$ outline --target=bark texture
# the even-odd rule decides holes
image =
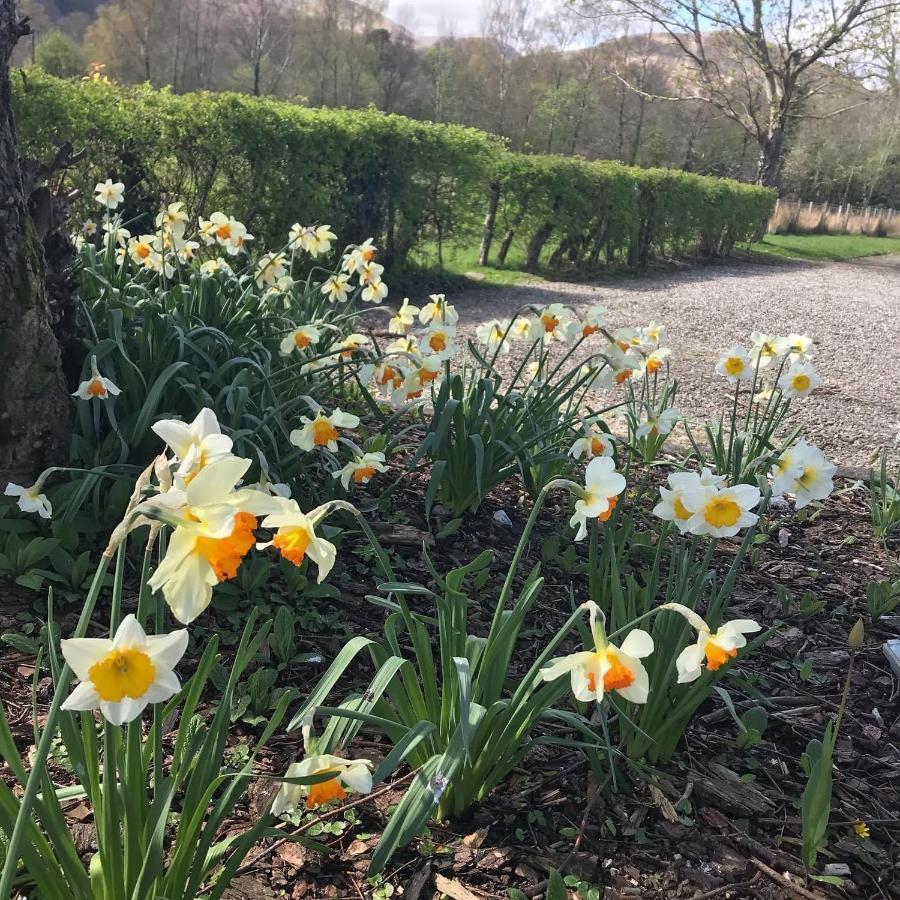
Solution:
[[[59,347],[52,329],[44,276],[44,259],[41,241],[29,208],[17,146],[11,101],[9,62],[15,43],[30,31],[26,21],[18,19],[15,0],[0,0],[0,375],[0,489],[9,481],[30,484],[44,467],[65,462],[72,405],[62,371]]]

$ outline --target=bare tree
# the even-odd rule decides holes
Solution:
[[[506,134],[508,102],[513,79],[513,62],[531,38],[531,27],[532,0],[486,0],[483,13],[482,30],[484,38],[495,45],[496,55],[496,70],[493,74],[493,83],[496,93],[494,116],[495,122],[494,130],[500,134]]]
[[[820,88],[817,64],[832,60],[846,49],[845,40],[852,32],[876,21],[897,7],[893,0],[835,0],[829,3],[789,0],[619,0],[612,6],[605,0],[587,0],[580,5],[587,15],[623,14],[650,23],[663,30],[686,61],[690,74],[686,96],[670,97],[655,95],[653,99],[699,99],[712,104],[747,132],[759,144],[757,183],[776,187],[780,176],[786,135],[794,121],[805,116],[803,101]]]
[[[29,34],[28,21],[18,19],[15,0],[0,0],[0,336],[0,372],[4,373],[0,385],[0,483],[12,480],[28,483],[46,465],[65,460],[71,407],[63,376],[59,347],[50,325],[50,315],[44,276],[44,258],[38,230],[32,217],[17,146],[11,99],[9,60],[18,41]]]
[[[297,12],[282,0],[242,0],[233,16],[232,39],[237,52],[251,67],[253,84],[252,91],[255,96],[274,91],[291,60]],[[268,62],[269,79],[264,92],[262,80],[263,67]]]

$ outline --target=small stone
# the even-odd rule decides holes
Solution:
[[[507,513],[503,510],[496,510],[493,515],[493,520],[506,527],[512,527],[513,523]]]
[[[824,865],[823,869],[823,874],[830,876],[834,876],[844,878],[850,876],[851,872],[850,866],[844,863],[832,863]]]

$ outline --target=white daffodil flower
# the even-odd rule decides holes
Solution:
[[[187,629],[180,629],[165,635],[148,636],[132,614],[122,620],[112,640],[95,638],[74,638],[61,641],[61,650],[64,658],[80,682],[62,705],[62,709],[72,711],[100,710],[106,721],[118,726],[136,719],[149,704],[165,702],[181,690],[181,685],[173,670],[184,654],[188,643]]]
[[[419,320],[422,325],[428,326],[434,322],[439,322],[449,326],[458,324],[458,314],[454,307],[446,301],[444,294],[431,294],[429,298],[429,302],[422,307],[419,313]]]
[[[320,292],[328,298],[329,302],[345,302],[348,298],[350,289],[349,282],[349,275],[342,273],[330,276],[321,286]]]
[[[661,370],[665,364],[665,360],[670,356],[671,352],[670,348],[664,347],[659,347],[654,349],[641,359],[640,371],[649,375],[653,375]]]
[[[809,359],[814,355],[814,345],[813,340],[809,336],[796,333],[791,333],[784,339],[791,361],[795,361]]]
[[[637,439],[648,436],[655,437],[668,435],[679,421],[683,418],[683,414],[676,408],[670,407],[657,414],[652,412],[639,424],[636,433]]]
[[[245,555],[255,544],[256,517],[279,510],[281,499],[250,488],[235,490],[235,486],[242,478],[251,464],[249,460],[228,455],[206,465],[191,478],[185,490],[168,490],[139,504],[136,511],[174,526],[164,559],[147,583],[154,590],[160,590],[176,618],[184,624],[190,623],[210,604],[214,584],[235,577]]]
[[[116,396],[121,393],[120,389],[109,379],[101,375],[98,370],[96,356],[91,356],[91,378],[80,383],[78,389],[71,395],[87,401],[93,398],[104,400],[111,395]]]
[[[387,471],[384,452],[367,452],[349,462],[341,469],[333,473],[333,478],[339,478],[345,489],[349,489],[351,479],[355,484],[368,484],[372,477],[378,472],[382,473]]]
[[[404,298],[403,303],[389,322],[388,330],[390,334],[399,335],[404,335],[411,328],[415,325],[416,319],[420,312],[420,308],[409,303],[409,298]]]
[[[602,522],[608,521],[618,501],[618,497],[626,487],[626,479],[616,471],[614,461],[610,456],[593,458],[587,467],[585,477],[585,496],[576,501],[574,513],[570,521],[570,526],[579,528],[574,540],[581,541],[587,534],[587,519],[595,518]]]
[[[749,355],[754,368],[764,369],[774,361],[785,355],[787,347],[785,338],[755,331],[751,335],[751,347]]]
[[[310,451],[317,447],[324,447],[332,452],[336,452],[338,448],[339,428],[355,429],[361,422],[356,415],[345,413],[337,407],[330,415],[326,415],[321,409],[313,419],[305,416],[301,418],[302,428],[293,430],[289,436],[290,442],[304,451]]]
[[[476,336],[479,341],[491,350],[498,350],[502,353],[510,353],[509,342],[506,338],[510,328],[510,319],[492,319],[476,327]]]
[[[10,482],[5,486],[4,495],[17,498],[17,506],[23,513],[37,513],[41,518],[52,519],[52,506],[46,495],[42,492],[44,479],[40,478],[32,487],[26,487]]]
[[[627,701],[639,704],[646,703],[649,695],[649,675],[640,660],[652,654],[655,647],[651,635],[641,629],[632,629],[622,643],[621,647],[616,647],[608,642],[598,616],[599,609],[593,601],[583,604],[589,611],[591,630],[595,645],[594,650],[579,652],[554,660],[539,672],[544,681],[553,681],[569,673],[573,695],[581,702],[602,702],[605,693],[614,691]]]
[[[353,274],[362,270],[364,266],[372,261],[376,255],[377,249],[373,244],[373,239],[369,238],[362,244],[351,248],[350,252],[345,254],[342,259],[341,269],[349,274]]]
[[[598,305],[592,305],[587,311],[582,318],[581,323],[581,335],[585,338],[600,331],[606,324],[606,316],[607,312],[606,308]]]
[[[787,371],[782,374],[778,381],[777,386],[786,397],[793,399],[801,399],[806,397],[821,383],[821,379],[810,362],[806,361],[797,361],[792,364]]]
[[[578,437],[569,450],[567,454],[577,459],[612,456],[614,436],[602,430],[597,423],[592,421],[585,423],[583,437]]]
[[[311,810],[333,801],[345,799],[348,790],[357,793],[369,793],[372,788],[371,761],[364,759],[347,760],[330,754],[323,754],[309,757],[288,767],[285,777],[292,778],[333,773],[333,777],[308,785],[282,784],[272,806],[272,814],[278,816],[297,810],[305,796],[305,807]]]
[[[660,347],[666,340],[667,329],[665,325],[652,320],[648,325],[641,329],[640,336],[640,341],[642,346],[649,350]]]
[[[651,512],[661,519],[673,522],[682,535],[690,530],[690,521],[694,512],[685,506],[685,495],[693,495],[696,502],[704,502],[716,492],[715,485],[703,483],[702,477],[694,472],[674,472],[668,476],[668,487],[660,487],[660,501]],[[708,473],[709,469],[703,469],[704,473]]]
[[[300,325],[282,339],[280,346],[280,355],[287,356],[296,350],[301,350],[316,343],[320,340],[321,334],[318,328],[314,325]]]
[[[190,424],[175,420],[160,420],[151,427],[154,432],[165,441],[179,462],[176,476],[186,483],[206,466],[231,455],[233,444],[232,439],[222,433],[215,414],[210,408],[203,408]]]
[[[456,352],[455,342],[456,327],[439,322],[433,322],[424,333],[419,337],[423,351],[429,352],[441,359],[451,358]]]
[[[719,375],[725,377],[730,383],[735,384],[741,381],[751,380],[754,376],[754,366],[746,349],[740,345],[735,345],[721,354],[714,371]]]
[[[278,549],[282,556],[296,566],[300,566],[307,555],[313,560],[318,568],[318,584],[325,579],[333,567],[336,557],[336,548],[332,543],[317,536],[315,532],[315,526],[328,511],[328,504],[316,508],[307,515],[301,511],[295,500],[276,498],[278,505],[276,510],[265,517],[261,524],[263,528],[276,530],[272,541],[258,543],[256,548],[261,550],[273,546]]]
[[[758,506],[761,496],[759,489],[753,485],[740,484],[732,487],[722,488],[705,486],[684,492],[682,499],[683,506],[692,512],[687,530],[694,534],[718,537],[729,537],[735,535],[741,530],[756,523],[759,517],[752,510]]]
[[[814,500],[825,500],[833,490],[833,477],[836,471],[836,466],[830,462],[819,448],[804,441],[800,441],[793,447],[783,453],[776,462],[771,473],[773,477],[773,489],[778,493],[794,493],[796,509],[802,509]]]
[[[124,184],[121,182],[114,182],[108,178],[105,182],[97,183],[95,187],[95,200],[108,210],[117,208],[124,198]]]
[[[365,302],[370,302],[376,304],[380,304],[384,298],[386,298],[389,292],[388,287],[379,277],[366,282],[362,290],[360,297]]]
[[[704,663],[710,671],[716,671],[736,656],[738,650],[746,645],[747,641],[745,635],[755,633],[762,629],[755,620],[739,619],[724,623],[714,633],[702,618],[689,608],[677,603],[662,604],[663,609],[671,610],[684,616],[699,634],[696,643],[685,648],[676,659],[676,669],[678,673],[678,683],[692,682],[700,677]]]

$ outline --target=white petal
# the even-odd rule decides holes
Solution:
[[[322,583],[333,567],[336,557],[336,547],[328,541],[318,538],[314,534],[307,547],[306,553],[318,566],[318,575],[317,582]]]
[[[117,649],[121,648],[138,647],[142,648],[146,646],[147,637],[145,632],[133,614],[129,614],[122,620],[117,629],[113,642],[113,646]]]
[[[157,667],[154,681],[140,698],[147,703],[158,703],[167,701],[181,690],[180,680],[169,668]]]
[[[61,640],[61,651],[66,662],[81,682],[89,678],[88,672],[93,665],[107,655],[114,645],[110,639],[90,638],[75,638]]]
[[[565,656],[555,660],[540,670],[540,675],[544,681],[553,681],[576,668],[584,665],[592,654],[591,652],[585,651]]]
[[[6,486],[4,492],[5,496],[11,496],[16,497],[24,495],[27,489],[19,485],[10,482]]]
[[[126,697],[122,701],[115,703],[100,701],[101,714],[113,725],[121,725],[134,720],[142,713],[148,703],[142,698],[135,699]]]
[[[625,688],[617,689],[617,693],[629,702],[640,704],[646,703],[649,693],[649,676],[645,668],[639,659],[622,652],[620,655],[627,666],[631,671],[634,677],[632,684]]]
[[[148,653],[156,666],[171,670],[175,668],[187,649],[188,643],[188,631],[184,629],[178,629],[168,634],[148,636],[147,641]]]
[[[700,677],[702,662],[704,657],[703,650],[696,643],[685,648],[681,652],[676,660],[676,667],[678,674],[678,683],[684,683],[693,681]]]
[[[81,681],[72,691],[63,703],[61,709],[71,711],[85,711],[98,708],[100,704],[100,700],[93,685],[90,681]]]
[[[621,646],[621,650],[623,654],[639,659],[651,655],[654,649],[654,643],[650,634],[641,629],[633,629],[626,637]]]
[[[252,464],[251,460],[237,457],[227,456],[204,467],[191,481],[187,489],[187,497],[189,506],[200,506],[221,503],[234,486],[243,476]]]
[[[172,450],[180,459],[187,453],[192,441],[190,426],[183,422],[175,420],[162,420],[155,423],[151,428]]]
[[[215,413],[209,407],[204,407],[198,414],[191,425],[191,428],[196,439],[200,441],[210,435],[219,434],[221,430]]]
[[[355,764],[344,769],[340,776],[340,781],[355,792],[366,794],[372,790],[372,775],[366,763],[362,761],[357,761]]]
[[[757,506],[760,500],[761,495],[758,487],[747,484],[739,484],[730,489],[730,491],[741,506],[746,509],[751,510]]]

